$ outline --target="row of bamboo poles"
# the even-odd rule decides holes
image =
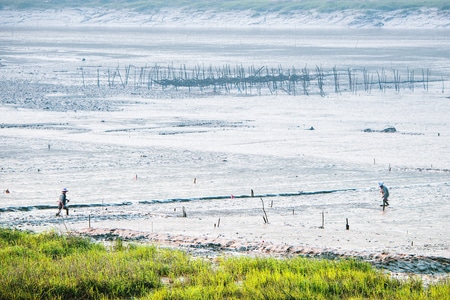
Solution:
[[[96,73],[94,67],[80,67],[83,86],[89,85],[106,86],[110,88],[125,87],[156,89],[186,89],[190,91],[196,90],[202,92],[208,91],[216,93],[221,92],[230,93],[234,91],[247,95],[268,93],[275,94],[281,92],[292,95],[326,94],[326,87],[330,92],[339,93],[344,91],[355,93],[360,91],[371,92],[373,88],[379,90],[394,89],[398,92],[402,89],[408,89],[412,91],[419,87],[428,91],[429,82],[442,81],[442,92],[444,92],[444,78],[432,78],[429,69],[420,69],[416,76],[416,70],[407,68],[406,75],[400,74],[399,70],[392,70],[370,71],[364,68],[339,70],[335,67],[330,70],[325,70],[317,65],[314,69],[292,67],[285,70],[282,66],[274,67],[263,66],[259,67],[251,66],[246,68],[242,65],[215,67],[211,65],[207,67],[198,65],[188,69],[185,64],[178,67],[172,65],[162,66],[156,64],[152,66],[137,67],[133,65],[128,65],[122,68],[118,66],[114,69],[101,70],[97,66]]]

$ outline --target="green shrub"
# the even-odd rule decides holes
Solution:
[[[119,238],[110,249],[84,238],[71,236],[62,236],[53,232],[40,234],[35,234],[8,229],[0,229],[0,299],[206,299],[445,299],[450,293],[450,285],[448,281],[435,284],[425,288],[420,280],[411,279],[404,282],[391,278],[386,274],[375,269],[368,263],[356,260],[323,260],[298,257],[288,259],[237,257],[221,257],[213,261],[203,258],[195,258],[181,251],[160,248],[153,246],[140,246],[126,243]]]

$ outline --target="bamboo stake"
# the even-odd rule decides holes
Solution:
[[[265,210],[264,206],[264,202],[262,198],[260,198],[262,202],[262,209],[264,213],[263,219],[265,224],[268,224],[269,222],[268,217]]]

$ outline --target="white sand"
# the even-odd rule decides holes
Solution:
[[[31,11],[24,10],[18,11],[5,9],[0,11],[1,23],[5,25],[20,26],[71,26],[75,25],[88,26],[151,27],[169,27],[180,28],[184,27],[217,28],[278,28],[282,29],[303,28],[345,28],[349,27],[356,28],[403,28],[407,29],[418,28],[450,28],[450,11],[446,10],[428,9],[381,11],[360,11],[350,10],[327,13],[321,13],[314,11],[293,12],[289,14],[276,12],[266,13],[250,11],[235,11],[227,12],[204,9],[196,11],[179,9],[165,9],[155,12],[140,13],[126,10],[109,10],[90,8],[77,8],[60,10],[62,9]]]

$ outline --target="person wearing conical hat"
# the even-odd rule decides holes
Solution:
[[[56,216],[60,216],[61,210],[64,209],[66,210],[66,215],[69,215],[69,210],[67,204],[70,200],[66,197],[66,193],[68,192],[67,188],[63,188],[60,197],[59,195],[58,206],[58,212],[56,215]]]

